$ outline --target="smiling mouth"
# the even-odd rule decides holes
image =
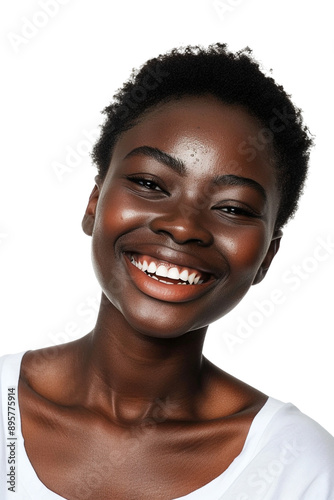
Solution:
[[[195,269],[183,267],[168,262],[155,259],[153,257],[133,253],[129,255],[130,263],[149,277],[162,283],[169,285],[199,285],[206,282],[210,279],[210,275],[201,271]]]

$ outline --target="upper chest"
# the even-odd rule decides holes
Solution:
[[[254,416],[250,413],[213,422],[169,422],[157,417],[150,417],[132,426],[122,427],[111,422],[99,415],[79,408],[64,408],[51,404],[39,403],[38,398],[32,398],[25,389],[20,388],[20,404],[23,436],[28,457],[39,478],[46,487],[69,500],[97,499],[132,500],[169,500],[185,495],[209,482],[224,471],[241,451]]]

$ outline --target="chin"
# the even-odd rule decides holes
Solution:
[[[198,330],[200,326],[189,323],[184,320],[182,321],[179,314],[175,320],[171,320],[171,315],[169,314],[161,315],[156,310],[154,315],[150,311],[141,309],[134,312],[126,310],[121,311],[126,322],[135,330],[139,333],[148,337],[155,338],[168,339],[181,337],[191,331]]]

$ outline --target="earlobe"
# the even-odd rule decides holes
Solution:
[[[99,197],[101,184],[97,181],[95,177],[96,183],[90,195],[89,199],[84,216],[82,222],[82,228],[85,233],[90,236],[92,235],[95,221],[95,217],[97,202]]]
[[[254,285],[260,283],[264,278],[269,268],[274,257],[278,251],[280,246],[280,242],[283,235],[282,230],[277,230],[274,234],[272,239],[266,255],[256,275],[252,284]]]

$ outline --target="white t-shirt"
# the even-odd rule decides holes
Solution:
[[[283,403],[270,397],[253,420],[242,451],[222,474],[204,486],[176,500],[334,500],[334,438],[317,423],[302,413],[293,405]],[[18,381],[23,353],[0,357],[0,496],[1,500],[58,500],[64,498],[50,490],[40,481],[31,464],[25,450],[21,429],[20,415],[17,395]]]

